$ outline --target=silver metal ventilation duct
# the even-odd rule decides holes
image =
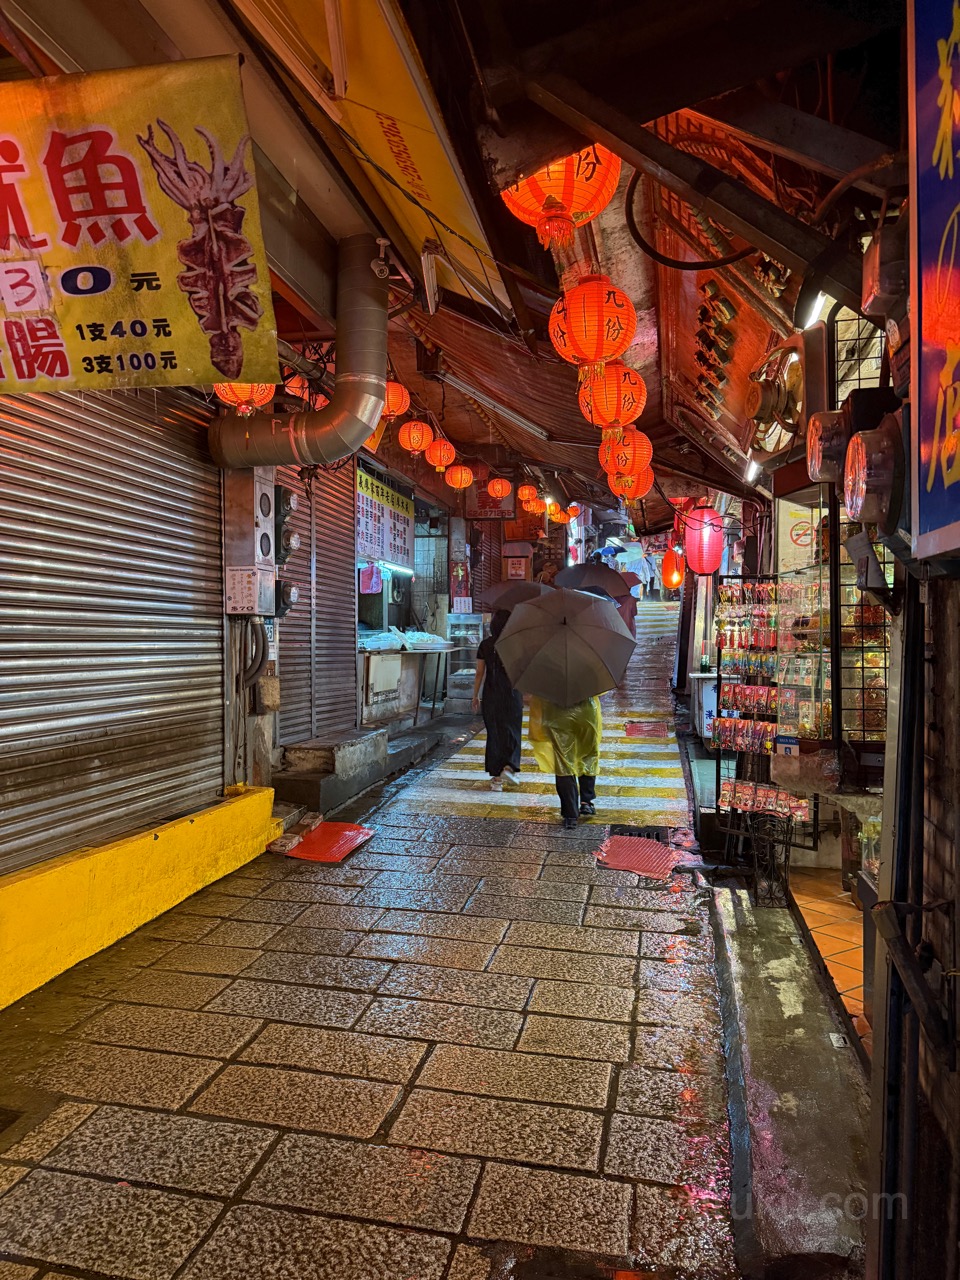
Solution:
[[[304,466],[332,464],[356,452],[378,424],[384,407],[387,361],[388,280],[386,270],[382,271],[378,242],[372,235],[360,234],[339,241],[335,391],[330,403],[318,411],[282,415],[256,414],[246,419],[231,415],[218,418],[210,428],[209,438],[212,455],[220,467],[237,469],[288,464]]]

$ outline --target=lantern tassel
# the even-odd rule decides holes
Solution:
[[[605,368],[605,361],[596,361],[594,362],[587,362],[579,365],[578,381],[581,383],[588,382],[594,382],[602,380]]]

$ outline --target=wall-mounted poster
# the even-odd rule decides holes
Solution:
[[[913,551],[919,558],[952,552],[960,548],[960,153],[960,8],[950,0],[912,0],[908,7],[910,92],[911,374],[912,456],[910,466]]]
[[[358,560],[378,560],[403,568],[414,569],[414,502],[388,485],[358,468],[356,475],[357,504],[356,517],[356,550]]]
[[[262,239],[253,158],[236,57],[216,57],[144,67],[0,83],[0,392],[24,392],[277,381],[278,359],[270,280]]]

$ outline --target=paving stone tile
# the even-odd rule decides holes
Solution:
[[[195,941],[217,928],[217,918],[203,915],[168,913],[143,926],[139,933],[144,935],[174,941]]]
[[[431,838],[428,834],[437,823],[435,817],[428,815],[423,815],[423,825],[415,826],[410,826],[404,817],[398,817],[388,812],[377,816],[376,821],[366,820],[364,825],[372,828],[376,831],[375,839],[394,838],[417,842]]]
[[[734,1241],[729,1209],[723,1201],[681,1188],[647,1185],[639,1185],[635,1188],[637,1221],[644,1225],[638,1239],[637,1266],[661,1273],[717,1277],[717,1280],[733,1280],[740,1275],[736,1262]]]
[[[311,905],[300,901],[292,902],[284,902],[261,898],[244,900],[243,906],[231,912],[229,918],[234,920],[281,924],[289,924],[300,918]]]
[[[357,1030],[374,1034],[415,1037],[422,1039],[511,1049],[521,1028],[522,1016],[506,1011],[429,1001],[376,998],[357,1026]]]
[[[628,1061],[630,1054],[631,1036],[629,1027],[616,1023],[535,1014],[527,1017],[517,1046],[519,1050],[606,1061]]]
[[[24,1178],[30,1171],[30,1167],[26,1165],[4,1164],[0,1163],[0,1197]]]
[[[577,883],[585,885],[607,886],[612,885],[627,887],[638,885],[639,877],[633,873],[622,871],[614,871],[588,868],[564,864],[556,865],[549,864],[544,866],[540,879],[544,881]]]
[[[468,941],[497,943],[502,939],[508,926],[509,921],[474,917],[468,917],[447,913],[419,912],[388,910],[380,918],[377,925],[378,932],[392,932],[416,935],[444,937]]]
[[[9,1262],[0,1261],[0,1280],[31,1280],[41,1274],[36,1268],[30,1265],[25,1265]]]
[[[482,894],[535,900],[568,902],[581,904],[586,902],[588,890],[587,886],[560,882],[556,883],[533,880],[512,881],[508,878],[499,876],[488,876],[483,878],[480,888]]]
[[[713,995],[716,990],[716,979],[707,966],[689,961],[664,961],[649,959],[641,959],[637,967],[636,985],[640,989],[674,990],[696,992],[702,995]]]
[[[663,960],[669,963],[692,963],[709,965],[715,960],[715,949],[713,940],[709,933],[703,933],[695,937],[682,935],[647,932],[642,935],[641,954],[645,958]]]
[[[93,1104],[81,1103],[63,1103],[56,1107],[41,1121],[17,1142],[2,1152],[4,1160],[16,1160],[39,1161],[66,1137],[96,1109]]]
[[[253,877],[239,872],[227,876],[216,882],[216,889],[233,895],[253,897],[258,895],[265,884],[271,882],[259,877]]]
[[[561,847],[554,841],[550,847],[545,847],[544,858],[547,866],[570,866],[590,869],[596,867],[595,857],[592,851],[601,844],[604,838],[604,831],[595,827],[589,842],[589,849],[585,847],[579,848],[573,845],[566,847]],[[584,828],[585,832],[591,828]]]
[[[628,1251],[631,1192],[626,1185],[601,1179],[491,1163],[484,1170],[478,1195],[469,1220],[468,1233],[474,1237],[623,1257]]]
[[[288,951],[312,954],[347,955],[363,936],[360,932],[343,930],[302,927],[298,924],[283,926],[266,944],[266,949],[277,951]]]
[[[175,1109],[188,1099],[219,1067],[219,1063],[209,1059],[166,1053],[151,1052],[122,1047],[72,1042],[60,1058],[43,1064],[36,1069],[31,1082],[38,1086],[73,1098]]]
[[[397,995],[514,1010],[523,1010],[533,985],[530,979],[505,975],[497,975],[452,968],[415,964],[397,964],[379,988],[379,995]]]
[[[509,863],[524,863],[538,865],[544,862],[544,851],[528,846],[456,844],[447,851],[447,860],[459,858],[470,860]]]
[[[123,967],[127,965],[145,967],[156,963],[171,952],[179,949],[179,944],[174,941],[134,934],[120,940],[104,951],[91,958],[91,967],[101,966],[105,970]]]
[[[379,872],[375,869],[365,868],[356,865],[353,857],[341,864],[323,864],[307,862],[296,862],[290,875],[298,880],[317,884],[321,884],[359,887],[371,882]]]
[[[486,1256],[481,1248],[467,1245],[458,1245],[447,1276],[447,1280],[490,1280],[493,1264],[490,1258]]]
[[[479,877],[463,875],[444,874],[441,867],[435,872],[423,874],[414,872],[386,871],[380,873],[374,887],[378,890],[390,889],[413,890],[430,890],[435,891],[448,890],[452,892],[463,891],[470,892],[476,887]]]
[[[399,1085],[273,1067],[230,1065],[195,1100],[189,1109],[195,1113],[213,1115],[300,1130],[310,1130],[368,1139],[376,1133],[400,1093]]]
[[[592,890],[590,898],[591,905],[596,907],[635,908],[688,914],[695,903],[695,895],[688,892],[675,893],[669,890],[656,890],[620,885],[609,885],[605,882]],[[604,877],[617,873],[601,872]]]
[[[234,975],[248,965],[260,953],[255,949],[249,948],[218,946],[208,946],[199,943],[179,945],[157,962],[154,967],[178,971],[222,975]]]
[[[449,847],[447,842],[442,840],[438,841],[414,837],[405,832],[403,836],[376,836],[363,847],[362,854],[397,854],[415,857],[439,857]]]
[[[650,988],[639,991],[634,1018],[639,1023],[670,1023],[675,1025],[699,1028],[702,1035],[707,1032],[720,1038],[721,1032],[719,1007],[716,999],[687,991],[664,991]]]
[[[607,1174],[652,1182],[696,1187],[712,1195],[722,1195],[729,1185],[728,1143],[715,1125],[710,1133],[703,1125],[700,1131],[672,1120],[627,1114],[616,1114],[612,1117],[603,1168]]]
[[[380,907],[347,906],[323,904],[310,906],[298,919],[298,927],[316,927],[326,930],[333,929],[362,931],[372,929],[384,912]]]
[[[471,859],[459,855],[453,858],[449,857],[442,860],[438,869],[440,872],[474,877],[495,876],[513,881],[522,880],[536,880],[542,867],[537,862],[513,862]]]
[[[522,946],[501,945],[497,949],[488,971],[606,985],[628,986],[633,980],[635,961],[629,957],[604,955]]]
[[[240,975],[245,979],[259,979],[362,991],[373,991],[391,970],[391,963],[321,955],[266,951]]]
[[[408,935],[376,932],[367,935],[353,951],[353,955],[367,958],[382,959],[474,970],[483,970],[493,951],[493,944],[464,942],[460,940],[417,935]]]
[[[531,1012],[590,1018],[602,1020],[629,1022],[632,1017],[635,994],[632,988],[546,980],[538,980],[528,1007]]]
[[[637,929],[668,934],[685,932],[695,934],[700,932],[700,924],[691,917],[687,917],[662,911],[647,911],[630,908],[612,908],[587,906],[585,924],[605,929]]]
[[[272,982],[239,979],[208,1005],[209,1011],[237,1014],[252,1018],[263,1018],[312,1025],[347,1028],[352,1025],[370,1002],[369,996],[342,991]]]
[[[373,872],[391,871],[413,871],[421,874],[434,870],[440,861],[439,857],[418,857],[410,855],[367,852],[362,852],[353,856],[354,866]]]
[[[720,1069],[721,1060],[721,1042],[713,1037],[705,1039],[701,1030],[695,1027],[661,1026],[637,1026],[635,1041],[634,1060],[641,1065],[659,1068],[668,1068],[687,1072],[714,1073]]]
[[[389,1142],[463,1154],[574,1168],[597,1169],[603,1117],[590,1111],[420,1089],[412,1091],[390,1129]]]
[[[507,897],[483,893],[476,893],[465,908],[466,914],[512,918],[519,921],[532,921],[571,926],[578,925],[584,908],[580,902],[557,901],[543,901],[532,899]]]
[[[639,948],[639,934],[635,931],[619,931],[602,929],[543,924],[531,921],[518,920],[509,928],[506,940],[508,944],[615,955],[636,956]]]
[[[267,900],[323,904],[343,904],[352,901],[360,889],[356,885],[337,885],[309,880],[303,877],[290,877],[281,881],[268,883],[257,896],[259,901]]]
[[[36,1169],[0,1200],[0,1251],[82,1269],[90,1269],[135,1280],[168,1280],[197,1245],[221,1210],[216,1201],[187,1197],[169,1192],[116,1185],[93,1179]]]
[[[82,1039],[137,1048],[162,1050],[222,1058],[229,1057],[247,1041],[261,1025],[256,1018],[233,1017],[218,1013],[177,1010],[141,1004],[118,1004],[112,1006],[86,1023],[78,1033]]]
[[[190,1117],[118,1107],[101,1107],[47,1157],[45,1164],[72,1172],[91,1174],[122,1181],[143,1182],[180,1190],[228,1197],[242,1184],[276,1136],[272,1130]]]
[[[274,879],[283,878],[296,864],[284,856],[271,853],[263,853],[240,869],[239,874],[246,878]]]
[[[481,1094],[519,1100],[599,1108],[606,1106],[611,1070],[609,1063],[592,1062],[517,1052],[507,1052],[450,1044],[439,1044],[432,1052],[418,1079],[418,1086],[461,1093]]]
[[[71,1029],[104,1006],[103,1002],[82,996],[72,996],[55,990],[47,986],[21,999],[3,1011],[3,1027],[8,1028],[13,1026],[53,1032],[61,1032]]]
[[[270,1024],[241,1054],[242,1060],[263,1064],[293,1066],[333,1074],[403,1083],[409,1079],[425,1053],[427,1045],[419,1041],[367,1035],[350,1032],[284,1024]]]
[[[243,921],[232,919],[227,919],[218,924],[204,939],[204,946],[219,945],[234,947],[243,947],[260,948],[278,931],[279,925],[275,923]]]
[[[441,1280],[451,1248],[449,1240],[440,1236],[243,1204],[230,1210],[183,1275],[183,1280],[264,1280],[265,1276],[281,1280],[407,1280]]]
[[[117,986],[112,996],[119,1000],[152,1004],[184,1009],[199,1009],[231,983],[229,979],[152,969],[141,972]]]
[[[248,897],[204,890],[185,900],[176,908],[176,913],[218,917],[230,916],[248,901]]]
[[[721,1080],[700,1074],[695,1075],[663,1069],[654,1069],[634,1063],[621,1069],[616,1102],[616,1111],[631,1114],[665,1118],[689,1122],[726,1123],[726,1107],[725,1092]]]
[[[258,1201],[453,1233],[461,1229],[481,1166],[478,1161],[404,1150],[393,1147],[299,1134],[285,1136],[252,1183],[246,1198]]]
[[[454,913],[462,910],[470,896],[471,889],[459,890],[442,889],[433,891],[429,890],[409,890],[389,888],[381,889],[375,882],[360,891],[356,902],[361,905],[378,907],[385,909],[448,912]]]

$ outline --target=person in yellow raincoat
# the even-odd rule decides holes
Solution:
[[[593,816],[595,812],[595,787],[598,770],[602,727],[602,718],[599,698],[593,697],[569,707],[562,707],[535,696],[530,698],[529,735],[536,761],[542,772],[554,775],[565,830],[576,828],[579,816]]]

